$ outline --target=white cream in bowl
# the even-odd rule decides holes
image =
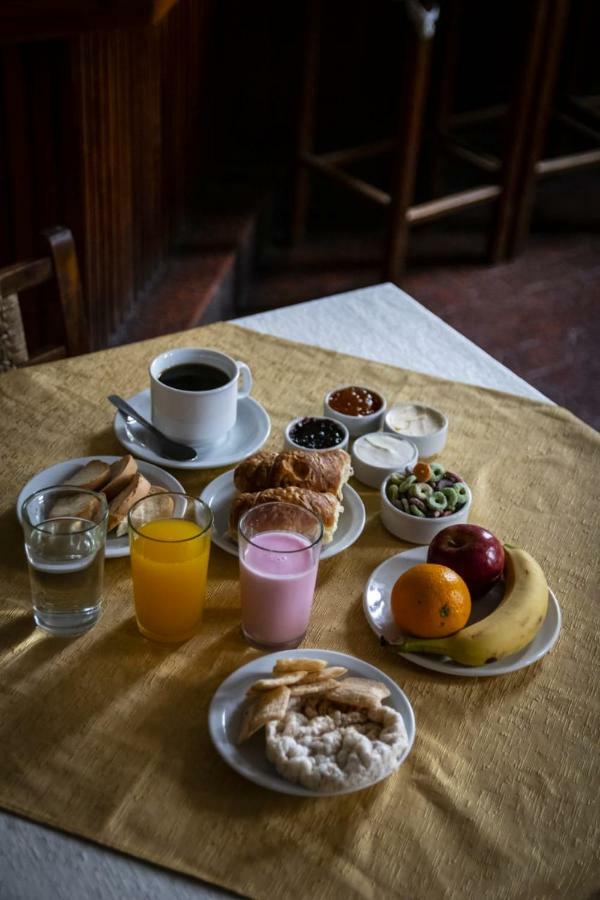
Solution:
[[[385,431],[408,439],[415,444],[421,457],[429,457],[441,452],[445,445],[448,431],[448,419],[442,412],[432,407],[417,403],[397,403],[387,412],[384,422]]]
[[[352,463],[355,475],[358,480],[372,487],[379,487],[385,478],[391,473],[403,470],[407,467],[412,467],[418,460],[418,450],[413,442],[404,438],[386,432],[374,432],[357,438],[352,447]]]

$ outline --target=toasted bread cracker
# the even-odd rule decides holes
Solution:
[[[247,693],[251,693],[263,691],[270,691],[277,687],[284,685],[291,685],[301,681],[308,674],[303,670],[298,672],[291,672],[287,674],[271,678],[262,679],[252,684]]]
[[[383,683],[361,678],[351,677],[334,684],[333,688],[327,692],[327,698],[333,702],[340,703],[359,708],[379,706],[384,698],[390,695],[390,691]]]
[[[356,687],[359,689],[363,689],[368,688],[380,694],[382,700],[390,695],[390,690],[384,683],[371,679],[355,676],[351,676],[344,679],[343,684],[349,687]]]
[[[306,673],[315,671],[319,671],[323,669],[327,666],[327,661],[318,659],[288,658],[279,658],[276,662],[273,668],[273,674],[280,675],[292,672],[304,670]]]
[[[283,685],[271,691],[265,691],[257,692],[254,700],[246,710],[240,731],[238,743],[242,743],[270,721],[282,719],[285,715],[290,697],[290,689]]]
[[[347,668],[339,666],[335,666],[333,667],[327,667],[319,671],[306,673],[301,682],[301,684],[308,684],[331,679],[333,678],[338,679],[348,672]]]
[[[302,697],[314,694],[325,693],[334,688],[339,684],[335,679],[329,679],[320,682],[316,682],[309,684],[303,684],[303,683],[294,685],[289,688],[291,697]]]
[[[255,718],[255,702],[248,702],[245,707],[243,719],[238,737],[238,743],[242,743],[250,737],[260,726],[254,728]]]

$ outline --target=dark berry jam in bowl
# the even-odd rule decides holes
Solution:
[[[340,422],[328,417],[301,417],[291,421],[285,429],[285,445],[287,449],[314,450],[347,449],[349,436],[347,428]]]
[[[369,387],[356,385],[347,385],[330,390],[324,397],[324,412],[326,416],[333,418],[346,426],[351,437],[355,437],[378,430],[382,426],[386,408],[386,400],[380,393]]]

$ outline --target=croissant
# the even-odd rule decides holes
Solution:
[[[324,493],[332,493],[341,499],[343,486],[352,473],[350,457],[346,451],[339,449],[319,452],[309,451],[286,451],[278,454],[271,452],[261,452],[240,463],[234,471],[234,482],[237,489],[242,492],[254,492],[272,488],[293,486]]]
[[[331,493],[323,493],[296,487],[277,487],[253,493],[242,493],[234,499],[231,507],[229,525],[229,533],[233,538],[237,538],[237,529],[240,518],[249,509],[261,504],[275,502],[288,503],[303,507],[314,513],[323,522],[323,544],[331,541],[337,525],[339,516],[344,509],[335,495]],[[275,525],[285,528],[285,522],[281,521]]]
[[[270,482],[271,471],[274,463],[278,455],[277,451],[261,451],[250,457],[238,465],[234,471],[234,484],[239,491],[260,491],[272,486]]]

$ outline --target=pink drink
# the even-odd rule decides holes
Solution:
[[[244,541],[240,551],[240,582],[243,630],[248,640],[261,646],[272,648],[299,645],[307,629],[313,600],[319,558],[320,544],[311,543],[307,538],[294,532],[278,531],[266,531],[254,536],[252,544]]]

